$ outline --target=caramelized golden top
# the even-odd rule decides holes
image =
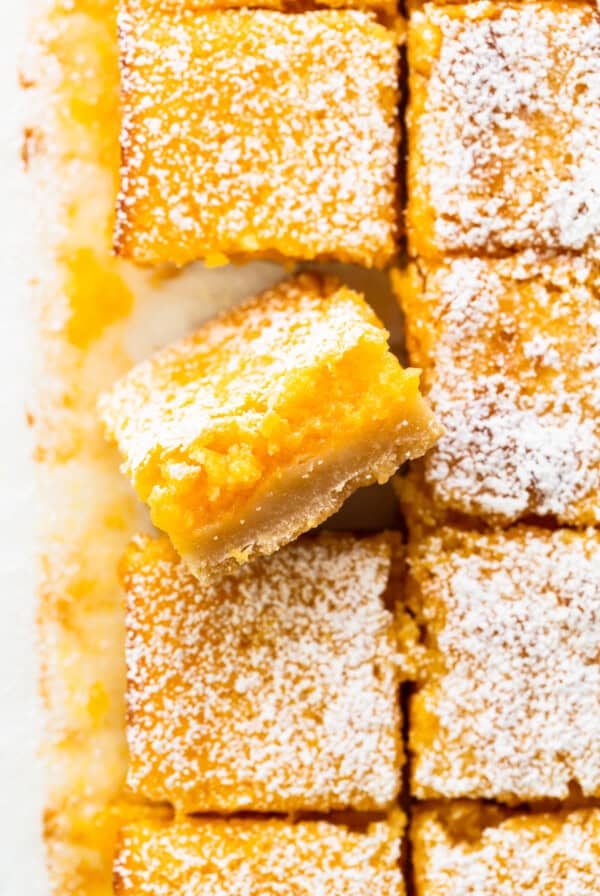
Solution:
[[[167,826],[148,823],[127,826],[123,829],[115,864],[116,896],[177,896],[184,892],[189,896],[239,896],[252,893],[262,896],[311,896],[334,893],[338,896],[403,896],[404,887],[399,866],[400,844],[404,823],[401,813],[396,813],[386,822],[372,823],[364,833],[323,821],[292,824],[286,821],[226,820],[194,821],[190,819]]]
[[[271,556],[240,568],[236,574],[200,586],[165,539],[137,537],[122,567],[127,599],[128,739],[130,755],[128,786],[138,795],[157,801],[166,800],[185,811],[269,810],[274,811],[384,808],[394,800],[400,785],[401,754],[398,697],[400,670],[393,612],[398,584],[392,580],[392,564],[400,547],[392,533],[360,539],[347,535],[326,534],[301,540]]]
[[[123,120],[121,143],[123,162],[115,241],[118,253],[140,262],[172,261],[179,265],[197,258],[224,264],[228,255],[271,255],[310,259],[325,256],[372,265],[385,263],[393,253],[396,228],[395,175],[397,155],[398,52],[394,33],[385,29],[369,14],[352,11],[316,11],[298,14],[248,9],[201,13],[183,7],[167,10],[132,0],[123,4],[119,22],[121,39]]]

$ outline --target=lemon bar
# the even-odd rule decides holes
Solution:
[[[149,504],[154,524],[169,535],[174,545],[198,576],[227,571],[256,555],[270,553],[326,519],[359,486],[387,480],[404,460],[424,453],[440,431],[418,390],[419,371],[402,369],[387,347],[388,334],[362,297],[329,278],[301,275],[210,321],[193,334],[133,369],[100,403],[106,430],[125,456],[124,468],[141,498]]]
[[[410,747],[412,755],[412,793],[419,798],[490,798],[509,803],[568,797],[572,783],[586,796],[600,796],[600,531],[579,531],[517,526],[510,530],[482,533],[447,527],[409,547],[406,595],[429,649],[410,708]]]
[[[412,13],[409,30],[410,106],[408,113],[409,156],[407,229],[412,253],[430,258],[450,253],[498,255],[508,250],[588,250],[600,254],[600,105],[597,100],[600,77],[600,14],[593,4],[552,0],[548,2],[483,2],[443,5],[428,3]]]
[[[488,523],[504,525],[529,516],[552,517],[568,525],[594,525],[600,522],[600,266],[581,256],[544,257],[529,252],[503,259],[450,258],[438,263],[421,261],[395,280],[406,322],[406,335],[410,362],[424,369],[423,389],[446,432],[419,466],[427,489],[437,507],[485,519]]]
[[[385,264],[394,253],[397,228],[398,97],[399,59],[396,34],[378,23],[371,12],[324,10],[298,14],[249,9],[200,12],[125,1],[120,16],[122,91],[122,167],[114,243],[117,253],[140,263],[170,262],[180,265],[202,257],[210,265],[226,263],[228,257],[329,258],[372,266]]]
[[[123,562],[123,580],[127,598],[126,639],[129,766],[128,789],[138,797],[170,803],[182,812],[276,811],[352,809],[381,809],[390,806],[399,792],[402,757],[400,731],[398,645],[393,609],[396,600],[398,545],[393,534],[365,537],[325,533],[314,538],[305,537],[268,558],[262,558],[202,587],[164,538],[137,537]]]
[[[169,825],[147,822],[127,825],[122,829],[114,865],[115,896],[178,896],[183,893],[217,896],[239,896],[244,893],[284,896],[314,896],[321,893],[333,896],[404,896],[404,883],[399,867],[400,845],[405,821],[400,813],[394,813],[387,821],[373,822],[363,832],[324,821],[308,821],[295,824],[282,820],[241,820],[193,819],[181,820]]]
[[[415,874],[416,896],[511,896],[525,893],[531,896],[591,896],[598,892],[600,877],[600,809],[591,809],[566,812],[507,815],[488,805],[459,803],[433,808],[417,809],[411,825],[411,836]]]

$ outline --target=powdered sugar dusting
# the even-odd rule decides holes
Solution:
[[[504,4],[480,3],[446,9],[430,4],[412,16],[413,44],[428,29],[439,36],[425,74],[415,74],[414,91],[420,92],[419,112],[414,111],[411,157],[413,176],[419,184],[409,218],[421,202],[434,217],[428,246],[420,246],[419,219],[415,216],[413,236],[416,251],[496,253],[509,249],[600,250],[600,17],[593,5],[557,2]]]
[[[527,892],[528,896],[592,896],[597,893],[600,876],[600,810],[590,810],[552,815],[519,816],[484,828],[475,843],[470,838],[459,839],[444,825],[444,812],[424,811],[417,814],[413,827],[413,837],[416,844],[416,870],[420,893],[441,896],[511,896]]]
[[[141,262],[173,261],[179,264],[215,253],[251,255],[269,253],[308,259],[325,256],[369,264],[385,262],[393,253],[396,226],[395,169],[397,161],[398,52],[395,37],[367,13],[320,11],[296,15],[261,10],[200,13],[183,9],[164,11],[133,0],[122,9],[119,22],[122,48],[123,164],[116,233],[117,249]]]
[[[423,287],[414,304],[406,304],[409,348],[412,362],[425,368],[423,389],[446,431],[424,462],[425,477],[438,504],[504,524],[530,514],[551,515],[566,523],[594,524],[600,521],[600,268],[583,257],[540,258],[528,253],[506,260],[458,259],[437,267],[423,267]]]
[[[372,823],[364,833],[322,821],[293,824],[282,821],[180,821],[169,826],[132,825],[124,829],[116,861],[116,892],[121,896],[168,896],[172,894],[223,896],[248,896],[259,893],[263,896],[317,896],[334,893],[338,896],[403,896],[404,886],[399,866],[400,840],[403,824],[401,813],[396,813],[388,822]]]
[[[409,559],[411,574],[410,597],[426,630],[433,666],[412,703],[410,744],[414,751],[413,780],[415,796],[495,798],[508,801],[566,797],[572,780],[587,796],[600,794],[600,533],[517,527],[507,532],[483,535],[445,529],[413,546]]]
[[[130,754],[128,785],[138,796],[171,802],[184,811],[289,810],[387,807],[399,792],[401,759],[398,698],[399,662],[393,619],[383,602],[390,576],[394,539],[386,535],[362,539],[330,534],[300,541],[213,584],[200,586],[165,540],[138,539],[131,550],[125,572],[127,599],[128,739]]]

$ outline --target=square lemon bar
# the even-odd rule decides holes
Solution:
[[[409,546],[406,600],[422,630],[427,653],[410,707],[410,748],[412,755],[412,793],[418,798],[490,798],[510,803],[568,797],[573,784],[586,796],[600,796],[600,531],[553,530],[519,526],[505,532],[480,533],[447,527]]]
[[[426,452],[440,431],[418,390],[419,371],[402,369],[388,348],[388,334],[363,298],[331,279],[302,274],[208,322],[193,334],[136,367],[100,403],[108,436],[116,442],[125,460],[124,468],[141,498],[149,504],[154,524],[169,535],[174,545],[198,576],[227,571],[258,554],[269,554],[330,516],[358,486],[386,481],[403,461]]]
[[[529,896],[593,896],[599,892],[600,872],[600,809],[591,809],[568,812],[521,814],[515,815],[504,813],[489,805],[456,803],[438,807],[417,809],[411,826],[416,896],[515,896],[520,893]]]
[[[306,537],[209,584],[199,584],[165,538],[139,537],[132,543],[121,568],[126,595],[127,729],[129,756],[128,789],[138,797],[174,805],[181,812],[231,812],[241,810],[280,812],[385,809],[398,797],[403,757],[400,736],[400,616],[394,616],[401,573],[398,536],[391,533],[362,538],[325,532],[314,538]]]
[[[267,896],[404,896],[404,883],[399,866],[399,859],[404,820],[398,812],[385,821],[373,822],[363,832],[324,821],[307,821],[294,824],[284,820],[216,819],[194,819],[180,820],[169,825],[147,822],[128,825],[122,829],[114,864],[115,896],[201,896],[238,896],[254,894]]]
[[[483,518],[489,523],[503,525],[531,516],[552,517],[568,525],[600,524],[600,265],[582,256],[566,255],[547,257],[528,252],[503,259],[456,258],[433,263],[421,260],[395,280],[406,323],[407,347],[411,363],[423,369],[423,390],[446,432],[419,466],[425,486],[438,508]]]
[[[411,252],[431,258],[448,253],[491,254],[530,248],[545,250],[589,250],[600,255],[600,104],[597,97],[600,78],[600,14],[594,4],[552,0],[548,2],[481,2],[460,5],[427,3],[412,13],[409,30],[410,106],[408,112],[409,160],[407,225]]]
[[[398,223],[397,199],[399,56],[396,34],[377,22],[373,14],[357,11],[320,10],[297,14],[266,10],[199,11],[182,3],[171,9],[160,4],[124,2],[120,14],[122,93],[122,166],[115,235],[116,252],[139,263],[172,262],[179,265],[201,258],[212,264],[224,264],[229,257],[324,258],[381,266],[394,254]]]

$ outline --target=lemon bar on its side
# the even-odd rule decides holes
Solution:
[[[411,793],[419,799],[448,798],[494,799],[511,803],[568,797],[573,784],[587,797],[600,797],[600,531],[577,531],[518,526],[506,531],[483,533],[447,527],[409,545],[406,601],[422,631],[427,654],[410,708]]]
[[[263,896],[311,896],[324,893],[334,896],[404,896],[404,884],[399,865],[400,848],[404,824],[403,816],[397,811],[387,821],[373,822],[364,832],[323,821],[308,821],[295,824],[281,820],[262,820],[186,819],[167,825],[148,822],[128,825],[122,829],[115,860],[115,896],[178,896],[182,893],[209,893],[213,896],[238,896],[242,893],[259,893]]]
[[[396,34],[378,23],[371,13],[329,10],[295,14],[264,10],[197,11],[124,1],[120,16],[122,91],[122,168],[114,244],[119,254],[140,263],[184,263],[201,258],[212,264],[224,264],[229,257],[326,258],[381,267],[394,255],[398,223],[397,195],[399,58]]]
[[[193,334],[136,367],[100,403],[107,434],[116,442],[124,458],[124,468],[141,498],[149,504],[154,524],[169,535],[175,547],[199,577],[227,571],[258,554],[269,554],[329,517],[358,486],[386,481],[403,461],[425,453],[440,431],[418,390],[419,372],[402,369],[387,347],[388,334],[362,297],[329,278],[301,275],[210,321]]]
[[[591,809],[567,812],[512,815],[490,805],[462,802],[417,809],[411,824],[411,836],[415,874],[416,896],[457,896],[458,892],[473,896],[513,896],[520,893],[537,896],[592,896],[599,892],[600,870],[600,809]]]
[[[278,811],[385,810],[398,797],[403,759],[400,732],[399,684],[400,616],[394,616],[401,573],[399,535],[389,533],[360,539],[350,535],[327,533],[302,539],[274,554],[239,568],[235,573],[202,586],[191,574],[165,538],[137,537],[121,565],[126,596],[127,732],[129,748],[128,788],[136,797],[173,804],[180,812]]]

